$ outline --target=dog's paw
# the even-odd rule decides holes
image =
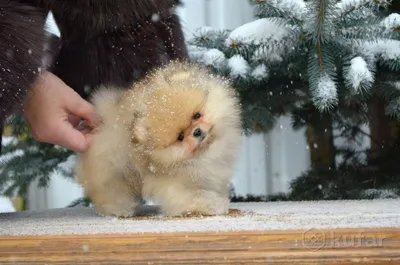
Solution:
[[[95,209],[98,215],[106,217],[124,217],[122,218],[134,217],[136,214],[135,208],[137,208],[133,205],[128,207],[117,207],[116,205],[98,206],[95,205]]]
[[[199,216],[208,216],[223,215],[228,214],[229,210],[229,198],[223,198],[216,196],[211,196],[213,197],[201,198],[197,197],[190,202],[186,204],[182,205],[183,204],[178,204],[173,207],[168,207],[163,210],[163,214],[166,216],[194,217]]]

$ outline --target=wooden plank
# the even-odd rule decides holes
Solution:
[[[364,264],[400,264],[400,229],[380,228],[376,229],[355,229],[272,231],[264,232],[259,231],[206,233],[152,233],[123,235],[119,234],[36,236],[0,236],[0,264],[287,264],[291,263],[300,264],[351,264],[355,263]],[[313,241],[314,237],[320,240]]]

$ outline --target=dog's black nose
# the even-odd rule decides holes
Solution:
[[[206,135],[200,128],[196,128],[193,133],[193,135],[194,137],[199,139],[199,141],[205,140],[203,139],[207,136]]]

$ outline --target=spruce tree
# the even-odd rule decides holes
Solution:
[[[399,169],[394,158],[399,156],[398,139],[399,132],[396,125],[400,117],[399,99],[400,49],[399,33],[400,29],[400,15],[389,11],[391,1],[379,0],[345,0],[341,1],[327,0],[249,0],[254,8],[255,20],[232,30],[219,30],[207,27],[199,29],[190,44],[193,60],[208,66],[211,70],[232,80],[241,98],[244,112],[245,129],[250,132],[259,127],[268,132],[282,114],[291,114],[294,129],[306,127],[306,134],[311,152],[312,168],[291,183],[291,191],[287,194],[263,198],[263,200],[289,199],[294,200],[375,198],[398,196]],[[366,150],[355,150],[354,145],[364,137],[371,139],[371,147]],[[335,139],[339,137],[347,138],[349,144],[344,147],[335,146]],[[364,131],[361,125],[369,125],[371,133]],[[261,200],[251,195],[248,200]]]
[[[38,180],[38,188],[45,188],[48,186],[51,174],[56,170],[65,177],[69,178],[73,178],[72,165],[76,155],[71,151],[53,144],[41,143],[34,139],[23,117],[22,113],[18,112],[11,116],[5,121],[5,135],[3,135],[2,144],[3,145],[0,163],[0,193],[6,196],[14,197],[15,196],[26,197],[29,186],[33,181]]]

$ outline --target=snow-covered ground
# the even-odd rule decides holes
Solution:
[[[27,212],[5,213],[0,214],[0,235],[37,235],[76,234],[143,233],[182,232],[203,232],[210,231],[214,232],[225,231],[258,231],[262,233],[274,230],[293,230],[348,228],[400,228],[400,199],[381,199],[377,200],[343,201],[295,202],[245,203],[235,203],[231,205],[231,209],[239,209],[243,214],[238,216],[227,216],[194,218],[140,218],[122,219],[98,216],[92,208],[78,208],[56,209],[40,212]]]

